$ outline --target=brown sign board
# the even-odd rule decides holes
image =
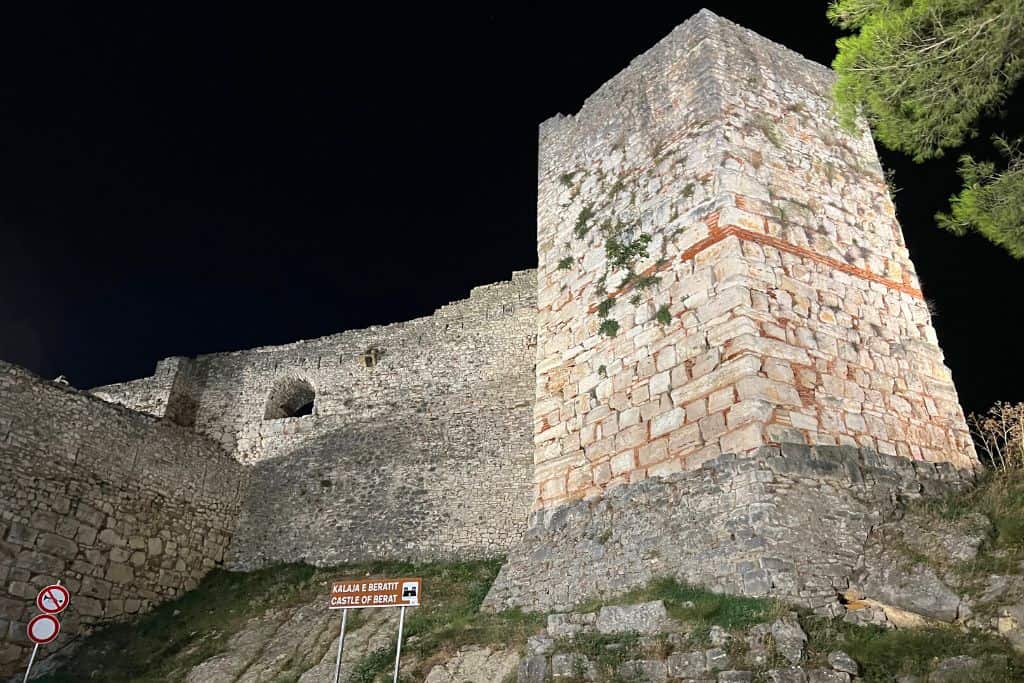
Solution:
[[[418,606],[420,602],[422,582],[421,578],[399,578],[395,579],[363,578],[365,579],[336,581],[332,583],[329,609],[348,609],[378,607],[389,607]]]

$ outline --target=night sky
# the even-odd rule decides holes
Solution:
[[[837,33],[827,22],[821,1],[752,8],[748,2],[595,4],[518,2],[505,9],[366,3],[358,9],[304,9],[295,4],[192,10],[171,2],[165,8],[97,9],[97,3],[37,6],[33,16],[0,10],[0,358],[49,377],[64,374],[79,388],[150,375],[159,358],[272,345],[421,316],[479,286],[535,266],[536,136],[538,123],[559,112],[574,113],[589,94],[703,5],[819,62],[831,63]],[[955,156],[922,166],[883,150],[883,162],[897,172],[899,215],[966,409],[977,411],[997,399],[1024,400],[1024,366],[1019,355],[1019,287],[1024,266],[979,238],[955,238],[935,228],[932,215],[956,188]]]

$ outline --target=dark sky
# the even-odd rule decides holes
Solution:
[[[79,388],[148,375],[159,358],[276,344],[420,316],[483,285],[535,265],[536,125],[554,113],[574,113],[588,95],[703,5],[699,3],[511,3],[506,9],[378,2],[310,8],[291,3],[239,5],[236,9],[163,4],[164,9],[96,9],[101,3],[33,4],[33,16],[0,9],[0,357],[50,377],[63,373]],[[939,335],[968,409],[979,409],[997,398],[1024,400],[1024,364],[1018,359],[1015,300],[1024,266],[978,238],[958,239],[937,231],[930,216],[957,186],[952,159],[920,167],[887,153],[885,162],[897,170],[899,213],[928,297],[935,302]],[[832,61],[835,36],[820,1],[765,6],[739,1],[702,4],[821,63]]]

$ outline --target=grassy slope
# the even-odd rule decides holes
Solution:
[[[921,501],[911,508],[911,512],[933,519],[937,525],[944,523],[954,523],[972,513],[983,513],[991,522],[987,536],[976,559],[961,563],[950,563],[947,558],[940,556],[927,556],[918,558],[940,569],[952,569],[962,582],[962,588],[974,596],[981,592],[989,576],[996,574],[1020,574],[1024,560],[1024,470],[1011,470],[1005,474],[987,473],[972,492]]]
[[[424,578],[424,606],[408,615],[403,659],[416,662],[403,676],[407,680],[422,680],[431,667],[465,644],[505,645],[522,650],[527,638],[543,629],[544,616],[513,611],[494,616],[477,610],[500,566],[500,560],[424,564],[378,563],[319,569],[303,565],[282,565],[247,574],[214,571],[193,591],[130,623],[111,626],[87,638],[68,669],[43,679],[49,683],[89,680],[154,682],[180,680],[191,667],[223,650],[227,639],[252,618],[267,610],[325,600],[326,581],[344,577],[419,575]],[[925,673],[938,657],[1007,655],[1006,660],[993,659],[988,668],[967,681],[1024,681],[1024,660],[1010,652],[1004,640],[947,626],[904,632],[856,626],[803,614],[800,619],[809,636],[808,657],[812,665],[825,666],[828,653],[841,648],[860,663],[865,681],[891,681],[898,675]],[[675,648],[698,649],[708,646],[707,633],[712,624],[739,635],[753,624],[773,621],[786,608],[772,601],[718,595],[665,578],[613,601],[617,605],[663,599],[671,616],[691,626],[683,643],[662,638],[653,643],[629,636],[611,637],[584,635],[557,643],[560,651],[588,654],[601,671],[611,674],[620,662],[639,657],[664,657]],[[978,559],[956,569],[964,576],[964,587],[976,586],[991,572],[1018,572],[1024,553],[1024,476],[1017,474],[985,480],[973,493],[920,503],[915,512],[953,521],[970,512],[982,512],[992,520],[991,533]],[[357,668],[356,681],[368,683],[379,673],[391,670],[393,646],[368,655]],[[738,637],[728,649],[740,656],[747,646]],[[594,611],[601,603],[581,605],[576,611]],[[768,666],[783,666],[777,657],[769,660]]]
[[[45,683],[69,683],[87,680],[150,682],[178,681],[195,665],[224,650],[228,638],[239,631],[248,620],[272,608],[282,608],[326,600],[326,582],[334,579],[373,576],[422,576],[424,580],[424,606],[409,613],[405,630],[409,640],[402,650],[423,664],[408,673],[421,681],[420,669],[446,652],[467,643],[521,644],[544,624],[541,616],[510,612],[499,615],[479,614],[478,607],[500,568],[500,559],[479,562],[413,564],[392,562],[350,565],[320,570],[306,565],[281,565],[250,573],[215,571],[208,575],[196,589],[132,622],[109,626],[86,639],[67,668],[44,678]],[[367,657],[360,667],[359,680],[371,680],[373,672],[387,670],[393,661],[394,647]],[[356,611],[349,615],[352,629],[358,627],[359,618]]]

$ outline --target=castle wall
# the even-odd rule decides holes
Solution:
[[[575,499],[600,496],[610,487],[695,468],[723,453],[751,453],[765,444],[790,443],[857,446],[917,460],[972,466],[977,463],[949,370],[945,365],[868,131],[845,132],[830,112],[831,71],[703,10],[599,89],[574,117],[554,117],[541,126],[538,210],[538,340],[535,493],[537,507],[553,507]],[[651,242],[633,259],[627,252],[647,235]]]
[[[278,346],[161,362],[152,379],[93,389],[96,395],[157,414],[171,413],[159,400],[190,406],[193,429],[214,439],[245,464],[251,465],[251,486],[228,561],[235,568],[252,568],[270,562],[304,560],[318,564],[385,558],[477,557],[501,555],[522,535],[529,509],[533,450],[531,421],[534,386],[536,281],[534,271],[516,272],[510,281],[474,288],[468,298],[443,307],[429,317]],[[314,414],[297,417],[268,416],[267,405],[295,385],[315,391]]]
[[[177,402],[191,404],[191,423],[197,431],[214,439],[245,464],[286,454],[307,435],[337,424],[368,423],[403,412],[433,415],[436,419],[466,411],[518,404],[532,399],[532,367],[535,359],[535,271],[515,272],[511,281],[474,288],[469,298],[441,307],[432,316],[277,346],[199,356],[193,360],[173,358],[161,361],[153,377],[92,389],[95,395],[150,414],[164,415],[174,386],[179,387]],[[316,391],[315,415],[265,420],[268,400],[276,388],[289,381],[305,381]],[[366,367],[362,356],[372,350],[379,356],[374,367]]]
[[[396,559],[424,560],[493,557],[505,554],[524,532],[530,503],[530,435],[532,411],[528,401],[517,405],[464,407],[464,411],[435,414],[404,411],[369,422],[332,422],[303,436],[300,444],[292,437],[287,455],[263,460],[252,466],[250,490],[230,552],[231,567],[250,570],[268,563],[300,560],[324,566],[345,562]]]
[[[925,495],[938,495],[964,490],[972,484],[971,470],[958,470],[948,463],[928,463],[847,446],[813,446],[786,443],[780,447],[763,447],[747,456],[723,455],[704,462],[699,468],[612,489],[605,496],[535,511],[523,542],[512,551],[484,603],[485,609],[568,610],[591,599],[616,597],[662,576],[732,594],[777,598],[830,615],[842,613],[837,595],[849,587],[872,527],[892,519],[902,501]]]
[[[153,376],[95,388],[90,393],[106,401],[118,404],[134,410],[158,417],[162,417],[176,424],[190,426],[194,425],[196,408],[194,396],[195,390],[192,380],[194,370],[192,360],[182,357],[171,357],[158,362]]]
[[[204,384],[197,427],[237,434],[241,456],[253,462],[252,486],[231,551],[233,567],[252,568],[270,562],[300,559],[320,565],[385,558],[433,559],[501,555],[522,536],[529,510],[532,461],[532,409],[535,320],[535,280],[532,272],[516,273],[511,281],[474,289],[469,298],[444,307],[428,318],[352,332],[287,347],[198,358]],[[317,388],[316,415],[278,420],[254,420],[277,376],[297,374]],[[366,369],[358,359],[371,347],[381,353],[377,365]],[[227,415],[228,420],[214,421],[212,415]]]
[[[62,617],[62,632],[73,636],[89,626],[135,614],[193,587],[210,568],[220,565],[237,520],[244,487],[243,467],[209,439],[166,421],[106,403],[86,393],[47,382],[18,367],[0,361],[0,647],[0,676],[10,675],[27,664],[26,622],[37,612],[33,601],[40,588],[59,579],[72,591],[71,605]]]

